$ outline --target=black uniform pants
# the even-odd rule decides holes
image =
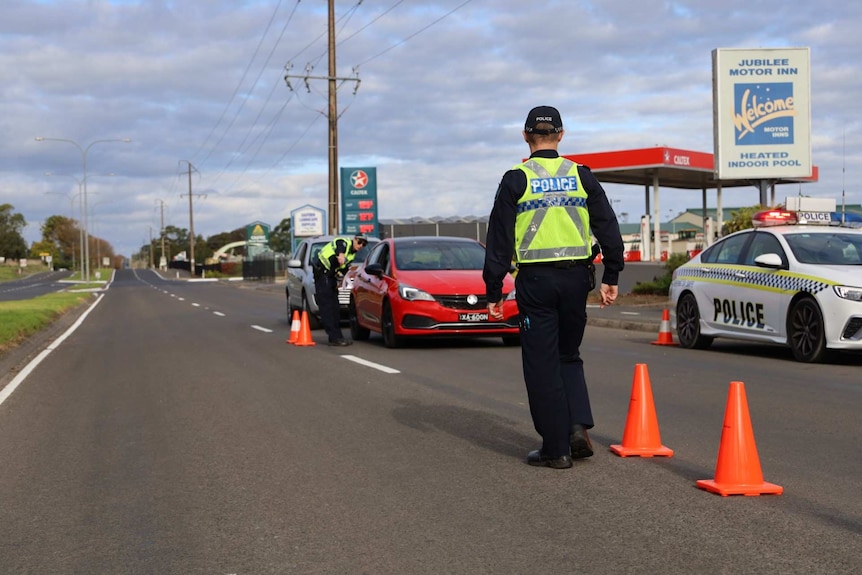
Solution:
[[[338,283],[335,277],[326,271],[316,267],[314,269],[315,299],[318,305],[320,320],[327,334],[329,342],[333,342],[344,338],[343,334],[340,327],[340,306],[337,295],[338,287]]]
[[[542,452],[545,456],[558,457],[570,454],[569,437],[573,424],[582,424],[588,428],[593,427],[593,420],[579,347],[582,341],[586,322],[586,304],[592,273],[586,265],[577,265],[567,268],[558,268],[551,265],[525,265],[520,267],[516,279],[516,297],[521,318],[520,331],[524,377],[534,426],[543,439]]]

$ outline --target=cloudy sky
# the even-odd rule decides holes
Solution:
[[[802,193],[862,203],[858,182],[862,168],[862,3],[837,0],[789,3],[783,0],[548,0],[540,3],[506,0],[336,0],[335,5],[338,90],[338,150],[340,166],[376,166],[380,218],[488,214],[500,175],[528,152],[520,134],[527,111],[535,105],[555,105],[562,113],[566,131],[560,152],[574,154],[664,145],[712,153],[712,51],[717,48],[810,48],[812,157],[820,172],[820,182],[803,186]],[[187,165],[193,164],[194,230],[203,237],[262,221],[274,226],[305,203],[326,209],[328,182],[327,81],[302,76],[328,76],[327,2],[320,0],[4,0],[0,20],[0,203],[9,203],[27,219],[26,240],[38,240],[40,223],[51,214],[78,215],[77,193],[83,176],[83,152],[68,142],[36,141],[36,137],[71,140],[85,150],[91,232],[108,240],[119,254],[130,255],[158,234],[163,207],[165,224],[189,228]],[[645,211],[643,187],[606,185],[616,211],[634,221]],[[663,190],[661,212],[700,206],[700,191]],[[754,187],[724,191],[723,206],[754,205],[759,197]]]

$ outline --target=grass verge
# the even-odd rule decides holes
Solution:
[[[0,264],[0,282],[5,281],[9,281],[21,279],[43,270],[37,270],[32,267],[26,268],[20,268],[16,266],[5,264]]]
[[[87,293],[74,293],[63,292],[49,294],[27,300],[0,302],[0,355],[19,344],[30,336],[46,327],[65,313],[88,301],[92,297]]]

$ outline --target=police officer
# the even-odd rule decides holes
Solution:
[[[344,338],[340,326],[340,309],[337,295],[340,281],[358,251],[367,244],[367,237],[362,234],[358,234],[351,238],[349,236],[337,237],[323,247],[318,254],[318,260],[313,266],[315,289],[315,297],[318,304],[321,322],[327,334],[329,346],[345,346],[353,344],[351,340]]]
[[[502,319],[502,280],[509,270],[513,256],[518,268],[516,279],[516,300],[519,308],[523,371],[534,428],[542,438],[542,448],[527,454],[527,464],[561,469],[572,467],[572,460],[592,456],[593,448],[586,430],[594,425],[579,348],[586,324],[586,303],[588,294],[595,284],[591,232],[601,246],[604,268],[600,291],[602,306],[611,305],[618,295],[618,275],[624,267],[623,244],[617,220],[603,189],[589,169],[560,156],[557,149],[564,133],[562,121],[557,108],[541,106],[529,111],[522,136],[530,148],[530,159],[503,174],[489,219],[483,275],[490,318]]]

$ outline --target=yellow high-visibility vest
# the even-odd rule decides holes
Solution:
[[[518,263],[541,262],[590,258],[589,216],[586,200],[587,196],[579,178],[577,164],[563,157],[553,158],[536,157],[514,167],[521,170],[527,175],[527,184],[524,194],[518,199],[515,232],[515,256]]]

